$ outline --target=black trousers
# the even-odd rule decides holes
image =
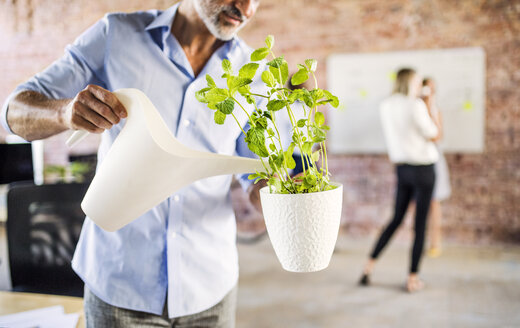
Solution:
[[[396,166],[397,176],[397,187],[394,217],[381,234],[375,246],[371,255],[371,259],[376,259],[387,244],[395,232],[402,222],[412,197],[415,197],[416,205],[415,222],[414,226],[415,234],[415,238],[412,250],[412,257],[410,271],[412,273],[417,273],[423,250],[426,228],[427,219],[435,181],[434,165],[424,165],[420,166],[405,164]]]

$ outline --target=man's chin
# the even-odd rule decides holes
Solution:
[[[216,38],[222,41],[228,41],[234,38],[236,35],[238,31],[238,29],[234,29],[233,31],[227,31],[225,32],[221,30],[218,30],[214,35]]]

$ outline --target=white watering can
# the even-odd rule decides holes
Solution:
[[[82,202],[81,206],[86,215],[104,230],[113,231],[120,229],[166,199],[180,189],[199,179],[220,175],[255,172],[264,169],[260,160],[223,155],[193,150],[180,143],[173,135],[148,97],[138,89],[121,89],[113,92],[128,111],[126,123],[99,167],[93,180]],[[71,147],[83,139],[89,133],[85,131],[76,131],[66,143]]]

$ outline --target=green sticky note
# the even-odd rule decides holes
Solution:
[[[473,103],[470,101],[465,101],[463,104],[463,109],[466,111],[472,111],[474,107]]]

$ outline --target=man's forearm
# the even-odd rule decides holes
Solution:
[[[70,103],[71,99],[54,100],[34,91],[22,91],[10,101],[7,113],[7,122],[12,131],[16,134],[29,141],[43,139],[57,134],[70,128],[67,124],[65,119],[66,107]]]

